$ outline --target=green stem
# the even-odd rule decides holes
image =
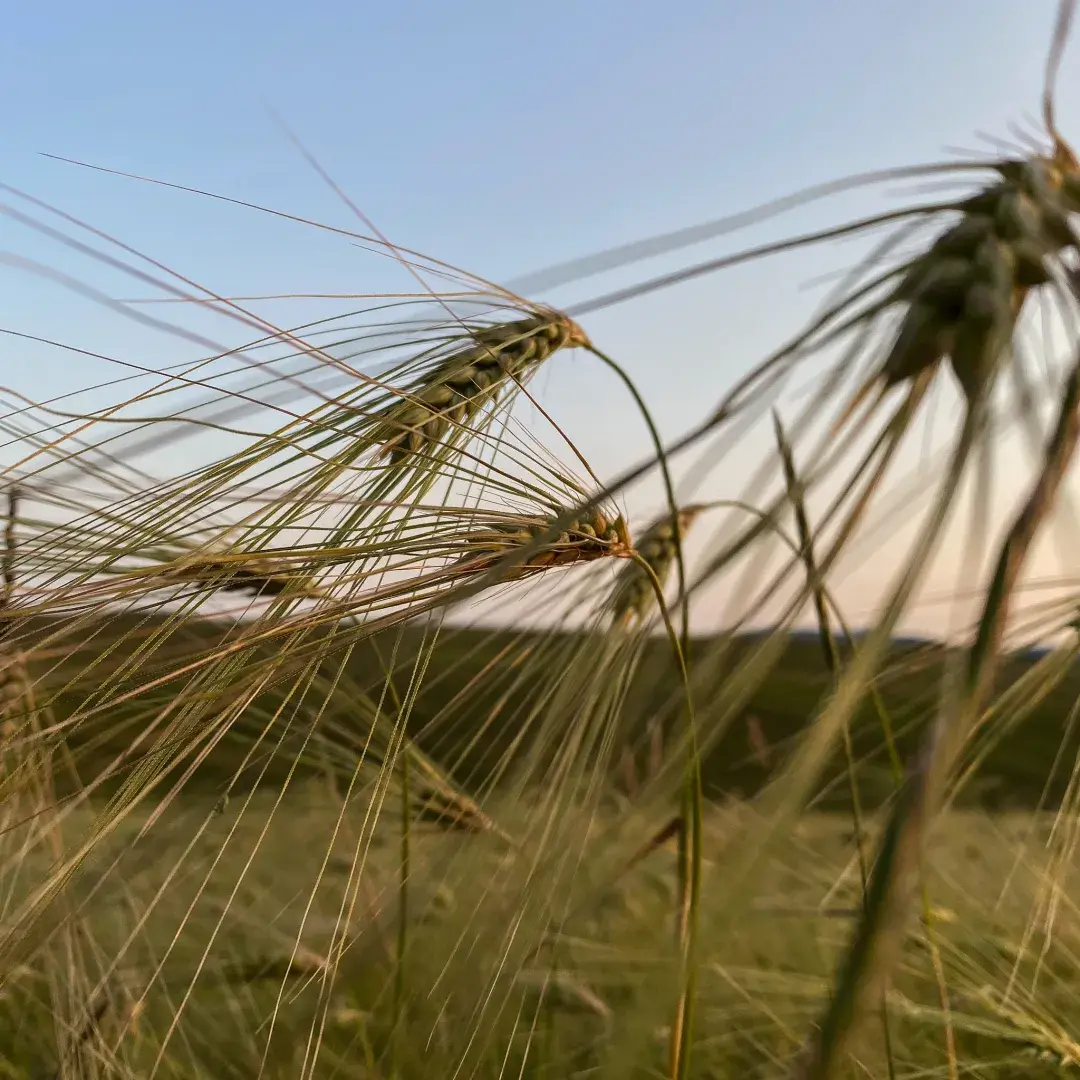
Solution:
[[[773,411],[774,430],[781,458],[785,480],[794,514],[800,551],[804,564],[807,588],[811,593],[825,665],[834,685],[840,668],[840,658],[833,635],[824,584],[816,565],[813,536],[795,465],[793,449],[788,441],[778,413]],[[861,805],[856,778],[850,727],[850,722],[844,725],[842,735],[858,866],[864,910],[868,902],[870,877],[865,853]],[[895,1080],[895,1067],[887,1002],[882,992],[879,1008],[889,1080]]]
[[[405,968],[408,939],[408,923],[411,823],[410,756],[407,750],[401,757],[401,813],[399,903],[399,912],[394,995],[394,1035],[397,1046],[398,1067],[395,1071],[400,1075],[400,1044],[404,1037]]]
[[[652,585],[678,668],[686,704],[689,746],[678,827],[679,840],[680,902],[677,928],[681,986],[669,1042],[669,1075],[672,1080],[686,1080],[689,1074],[692,1045],[693,1010],[696,995],[697,973],[695,960],[700,907],[703,801],[699,747],[697,743],[694,709],[689,680],[689,670],[663,595],[663,588],[652,567],[638,554],[636,560]]]
[[[644,560],[638,560],[649,574],[675,653],[685,697],[689,748],[683,787],[679,838],[678,866],[680,909],[677,932],[683,985],[672,1030],[670,1068],[673,1080],[683,1080],[688,1075],[692,1032],[693,999],[696,989],[696,974],[692,956],[696,943],[702,856],[702,793],[701,770],[689,673],[689,601],[677,501],[664,446],[646,403],[633,381],[620,365],[601,351],[590,345],[590,351],[619,377],[636,403],[652,439],[663,481],[673,528],[680,612],[681,634],[676,636],[664,603],[663,587]]]

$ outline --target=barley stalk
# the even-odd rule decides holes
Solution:
[[[0,740],[7,741],[11,738],[17,726],[14,717],[23,704],[26,687],[26,674],[21,657],[11,650],[7,640],[11,637],[14,626],[12,621],[11,607],[15,584],[14,556],[15,550],[15,525],[18,508],[19,490],[13,487],[8,494],[8,510],[5,531],[5,543],[0,570],[2,577],[2,591],[0,599],[0,654],[0,708],[2,715],[0,730]]]
[[[863,916],[847,957],[834,998],[819,1031],[795,1074],[801,1080],[822,1080],[830,1074],[849,1038],[867,991],[885,979],[898,945],[899,926],[916,866],[922,836],[942,796],[958,754],[992,692],[997,663],[1015,589],[1032,546],[1053,509],[1080,440],[1080,354],[1078,350],[1063,390],[1056,423],[1046,447],[1042,469],[1001,545],[996,568],[985,597],[983,613],[968,656],[964,694],[954,716],[941,709],[920,750],[919,767],[897,805],[883,839]]]
[[[774,410],[773,417],[775,435],[781,458],[785,483],[794,514],[801,557],[804,564],[807,590],[811,593],[826,670],[835,682],[840,666],[840,659],[834,639],[825,590],[816,561],[814,539],[796,468],[793,449],[787,438],[778,414]],[[863,818],[855,771],[855,762],[849,723],[844,726],[842,734],[858,866],[863,903],[869,905],[871,881],[865,852]],[[895,1064],[886,998],[881,994],[879,1007],[889,1080],[895,1080]]]

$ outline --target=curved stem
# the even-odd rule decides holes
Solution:
[[[682,983],[669,1040],[669,1075],[672,1080],[688,1080],[691,1057],[693,1009],[696,987],[696,971],[694,956],[697,937],[701,882],[703,801],[700,754],[697,743],[695,717],[687,661],[664,600],[663,587],[652,567],[636,552],[634,558],[650,582],[676,659],[687,713],[689,748],[680,817],[678,821],[680,902],[677,930]]]
[[[633,398],[649,431],[656,453],[656,462],[660,469],[664,485],[673,527],[682,630],[680,640],[684,661],[688,658],[689,632],[689,605],[681,531],[678,524],[679,509],[664,446],[650,412],[640,392],[626,371],[613,359],[590,343],[587,349],[598,359],[610,368],[622,381]]]

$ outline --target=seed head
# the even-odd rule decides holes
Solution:
[[[524,562],[511,570],[510,577],[520,577],[532,570],[627,554],[631,547],[627,526],[621,515],[612,516],[598,509],[588,518],[575,522],[548,545],[538,550]],[[472,570],[488,570],[514,549],[523,547],[548,532],[554,518],[542,519],[519,519],[497,522],[465,538],[471,552],[461,560]]]
[[[475,833],[496,831],[495,823],[470,799],[459,793],[438,793],[431,791],[425,791],[420,793],[414,809],[415,816],[420,820],[433,823],[444,829],[465,831]]]
[[[680,508],[676,515],[668,514],[653,522],[645,531],[635,550],[663,587],[677,558],[677,547],[695,520],[707,508],[699,503]],[[616,621],[626,623],[642,620],[656,601],[655,589],[649,574],[635,559],[623,565],[615,584],[609,604]]]
[[[1053,266],[1077,242],[1069,217],[1080,210],[1080,169],[1071,150],[1061,142],[1052,155],[1000,162],[996,181],[960,204],[961,219],[938,236],[927,252],[909,263],[889,301],[903,309],[898,331],[876,377],[860,391],[846,415],[878,384],[882,393],[931,369],[947,358],[969,404],[990,389],[1028,294],[1051,280]]]
[[[520,320],[471,330],[473,344],[442,360],[431,372],[408,388],[408,394],[385,409],[373,439],[382,445],[381,455],[395,465],[445,439],[452,426],[467,423],[485,405],[497,399],[513,382],[523,382],[558,349],[588,345],[588,337],[574,321],[556,312],[546,312]]]
[[[314,595],[309,577],[283,565],[260,559],[245,563],[224,559],[200,559],[171,569],[166,573],[170,579],[200,583],[213,591],[251,593],[257,596],[277,596],[289,591]]]

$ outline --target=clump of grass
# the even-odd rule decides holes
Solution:
[[[543,311],[523,319],[469,330],[473,343],[443,359],[401,393],[401,399],[383,410],[381,423],[372,434],[372,440],[382,446],[381,456],[393,464],[400,464],[412,456],[443,441],[451,427],[466,425],[484,406],[497,400],[510,384],[521,384],[556,351],[566,348],[589,346],[588,336],[574,321],[556,311]]]

